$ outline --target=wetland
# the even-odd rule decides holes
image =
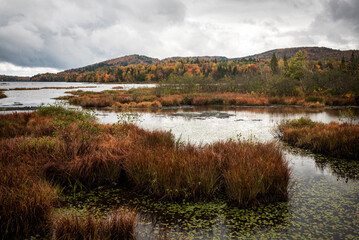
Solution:
[[[91,189],[85,187],[79,192],[79,187],[63,195],[55,211],[60,214],[69,211],[76,211],[79,215],[89,213],[99,217],[108,215],[115,209],[134,209],[138,215],[134,236],[138,239],[275,239],[356,239],[359,234],[359,165],[357,159],[339,159],[316,154],[291,147],[280,142],[282,153],[292,171],[288,189],[288,200],[284,201],[261,204],[254,207],[242,208],[230,204],[222,192],[214,199],[191,199],[183,198],[174,200],[158,198],[117,183],[111,183],[104,187],[100,185]],[[274,130],[282,120],[297,119],[304,117],[325,123],[339,122],[339,108],[310,108],[279,106],[253,107],[209,106],[199,107],[187,106],[145,110],[132,110],[125,113],[129,115],[139,112],[140,117],[136,118],[135,125],[149,131],[170,131],[176,142],[184,144],[202,145],[211,144],[217,141],[238,140],[249,140],[255,142],[279,141],[275,136]],[[54,98],[64,95],[66,89],[42,89],[38,90],[5,91],[9,98],[0,99],[1,107],[16,107],[16,102],[28,106],[38,107],[42,103],[51,105],[55,102]],[[98,121],[103,124],[112,124],[118,122],[120,113],[110,111],[96,110]],[[72,83],[62,83],[58,86],[54,83],[34,83],[33,88],[84,86],[92,86],[92,84]],[[99,91],[113,88],[108,85],[99,85]],[[9,83],[8,88],[16,88],[16,83]],[[354,115],[359,116],[359,109],[354,109]],[[10,112],[3,110],[2,115]]]

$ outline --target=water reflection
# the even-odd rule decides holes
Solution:
[[[189,107],[185,108],[170,108],[158,110],[151,112],[145,111],[141,113],[142,122],[138,123],[141,127],[150,130],[158,129],[170,131],[178,138],[184,141],[189,141],[193,143],[208,143],[220,140],[235,139],[239,137],[257,139],[261,141],[270,141],[274,139],[273,130],[279,122],[285,119],[293,119],[303,117],[308,117],[315,121],[319,121],[327,123],[339,120],[339,109],[320,109],[280,107],[264,107],[260,108],[246,107],[212,107],[196,108]],[[113,123],[117,121],[117,113],[99,111],[101,123]]]
[[[359,170],[359,164],[354,162],[325,158],[296,150],[284,148],[284,153],[293,170],[289,202],[261,206],[256,209],[243,210],[230,207],[223,201],[200,203],[171,203],[158,201],[142,195],[121,189],[100,189],[96,191],[82,193],[74,198],[68,197],[68,207],[78,209],[86,209],[96,214],[105,214],[117,207],[135,207],[140,213],[141,217],[137,232],[140,239],[154,239],[161,237],[172,239],[210,239],[214,238],[223,239],[253,238],[276,239],[280,238],[303,239],[355,239],[359,234],[359,183],[357,179]],[[237,138],[251,138],[260,141],[274,141],[273,129],[280,120],[298,118],[306,116],[315,121],[325,122],[338,121],[339,109],[321,109],[282,107],[209,107],[201,108],[187,107],[185,108],[166,108],[158,110],[133,110],[142,112],[142,121],[138,123],[141,127],[151,130],[157,129],[170,131],[182,141],[189,141],[197,144]],[[19,95],[10,101],[16,102],[36,102],[43,97],[35,95],[42,92],[38,91],[29,91],[29,97]],[[113,123],[118,120],[116,113],[110,112],[98,111],[101,123]],[[359,116],[359,111],[355,108],[355,114]],[[0,104],[5,104],[2,98]]]

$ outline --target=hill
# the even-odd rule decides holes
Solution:
[[[80,73],[81,73],[89,71],[94,71],[101,70],[105,68],[115,68],[123,66],[134,65],[142,64],[143,65],[151,65],[160,62],[160,60],[158,59],[136,54],[134,55],[130,55],[117,58],[97,63],[83,67],[74,69],[67,70],[64,72],[69,73],[75,72]]]
[[[230,60],[226,57],[222,56],[194,56],[190,57],[172,57],[166,58],[160,61],[163,62],[178,61],[182,59],[187,60],[191,60],[196,61],[198,58],[198,60],[209,61],[225,61]]]
[[[127,66],[132,65],[153,65],[161,62],[164,63],[175,61],[174,62],[181,60],[181,59],[194,61],[198,60],[211,61],[223,61],[240,60],[252,58],[252,59],[265,60],[272,58],[274,52],[279,60],[286,55],[288,59],[295,57],[296,53],[300,50],[307,52],[307,58],[311,60],[330,59],[341,60],[343,56],[348,61],[350,58],[353,51],[357,55],[359,54],[359,50],[349,50],[343,51],[329,48],[321,47],[299,47],[297,48],[290,48],[278,49],[272,50],[257,54],[244,57],[232,58],[230,59],[226,57],[222,56],[203,56],[181,57],[171,57],[160,60],[156,58],[153,58],[142,55],[130,55],[117,58],[97,63],[83,67],[64,71],[66,73],[80,73],[96,71],[111,68],[115,68]]]
[[[0,75],[0,82],[4,81],[8,82],[17,81],[30,81],[30,77],[16,76]]]
[[[284,57],[285,54],[288,59],[294,57],[299,50],[305,51],[307,54],[307,58],[308,60],[312,60],[329,59],[341,60],[343,56],[347,62],[350,58],[353,51],[357,56],[359,54],[359,50],[344,50],[346,51],[339,50],[323,47],[300,47],[296,48],[290,48],[278,49],[272,50],[257,54],[244,57],[246,59],[250,58],[254,58],[260,60],[272,59],[273,53],[275,53],[278,60]],[[239,59],[241,58],[237,58],[235,59]]]

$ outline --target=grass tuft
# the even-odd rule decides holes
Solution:
[[[332,122],[328,124],[314,122],[307,118],[302,118],[295,120],[283,121],[278,127],[278,136],[284,141],[296,147],[308,149],[316,153],[319,153],[334,157],[358,160],[359,158],[359,125],[355,125],[346,123],[341,124],[336,122]]]
[[[115,239],[124,240],[129,240],[136,239],[135,234],[135,230],[137,219],[137,215],[134,211],[124,210],[117,210],[106,217],[102,219],[96,218],[92,215],[88,214],[82,217],[72,213],[60,217],[53,223],[53,239],[62,240],[71,240],[75,239],[84,240],[98,239],[109,240]]]

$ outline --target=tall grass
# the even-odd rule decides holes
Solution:
[[[280,148],[274,143],[233,142],[234,141],[215,143],[213,147],[215,152],[221,155],[222,163],[222,169],[223,179],[227,196],[236,205],[246,207],[257,205],[263,203],[278,201],[284,201],[288,200],[288,187],[291,171],[281,152]]]
[[[30,113],[13,113],[11,114],[4,114],[0,115],[0,138],[9,138],[13,137],[26,135],[27,136],[31,135],[34,136],[38,136],[49,135],[53,132],[53,127],[50,121],[50,118],[48,117],[41,116]]]
[[[289,120],[281,123],[278,128],[280,137],[286,142],[296,147],[305,148],[314,152],[340,158],[345,158],[359,160],[359,125],[352,125],[352,124],[332,122],[328,124],[314,122],[306,118],[301,118],[296,120]]]
[[[290,170],[280,151],[274,143],[265,144],[246,142],[227,141],[229,142],[220,142],[200,147],[189,145],[177,147],[165,148],[160,146],[149,149],[139,146],[134,146],[136,150],[131,150],[128,158],[124,162],[124,168],[130,180],[136,188],[161,198],[176,199],[180,198],[199,199],[212,199],[224,192],[232,203],[241,207],[246,207],[256,205],[264,202],[285,201],[288,197],[287,189],[290,176]]]
[[[3,91],[0,91],[0,99],[8,97],[6,95],[6,94],[3,93]]]
[[[137,219],[137,215],[134,211],[124,210],[117,210],[110,214],[106,218],[100,219],[88,214],[82,217],[79,216],[74,213],[64,215],[56,220],[53,225],[53,234],[52,238],[58,240],[75,240],[73,239],[86,240],[98,239],[107,240],[129,240],[136,239],[135,234],[135,230]]]
[[[185,198],[196,200],[214,199],[219,195],[226,195],[229,201],[240,207],[246,207],[268,202],[286,200],[290,172],[287,163],[274,143],[256,143],[235,141],[221,142],[200,146],[178,144],[170,132],[158,131],[146,131],[130,123],[122,123],[107,125],[97,123],[93,114],[53,106],[41,108],[38,112],[6,115],[1,115],[0,136],[0,166],[2,175],[0,188],[1,238],[26,235],[45,227],[57,196],[51,184],[61,185],[67,191],[75,192],[84,188],[90,189],[99,186],[111,186],[115,183],[122,184],[161,199],[175,200]],[[89,230],[89,237],[96,233]],[[113,217],[111,221],[115,221],[118,217]],[[85,234],[79,238],[87,238]],[[87,224],[92,225],[90,219]]]
[[[0,163],[0,170],[1,174],[0,179],[0,235],[1,239],[15,239],[22,238],[25,236],[35,235],[41,233],[46,233],[48,230],[48,222],[51,216],[54,203],[56,202],[57,197],[54,188],[47,182],[30,175],[31,169],[24,164],[8,164]]]
[[[84,107],[110,108],[114,109],[123,108],[158,108],[164,106],[176,106],[191,105],[196,106],[219,105],[252,106],[283,105],[297,105],[309,107],[324,107],[325,105],[334,106],[355,105],[354,98],[341,97],[313,96],[274,96],[257,93],[247,93],[232,91],[196,91],[192,89],[191,91],[177,91],[178,85],[171,86],[175,91],[164,91],[167,93],[158,93],[158,89],[132,89],[128,91],[105,91],[97,93],[85,92],[80,91],[72,92],[74,96],[67,97],[70,103]]]

